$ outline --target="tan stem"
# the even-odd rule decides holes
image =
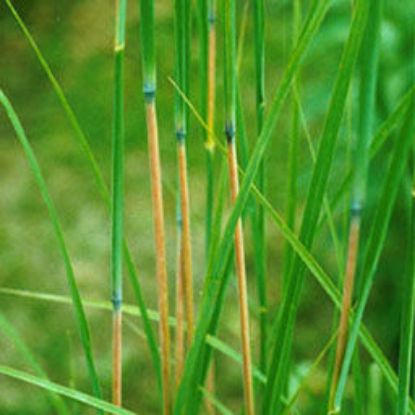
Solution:
[[[146,103],[146,110],[151,177],[151,187],[153,210],[153,216],[155,236],[156,258],[156,268],[158,288],[158,293],[160,320],[159,330],[161,349],[161,358],[163,387],[164,415],[168,415],[170,412],[170,336],[168,324],[168,279],[166,265],[165,238],[164,216],[161,173],[161,169],[159,153],[159,143],[156,110],[154,101]]]
[[[121,310],[116,310],[113,315],[113,340],[112,351],[113,355],[112,364],[112,400],[113,404],[118,406],[122,406],[122,314]]]
[[[334,402],[337,385],[343,361],[347,338],[348,332],[348,322],[350,314],[352,299],[354,283],[356,271],[357,257],[359,245],[360,223],[360,219],[353,218],[350,227],[349,235],[348,252],[346,270],[344,282],[342,306],[339,327],[339,331],[336,349],[336,353],[331,385],[329,403],[329,412],[334,411]]]
[[[184,327],[183,323],[184,318],[183,279],[183,263],[181,229],[178,231],[177,250],[177,270],[176,293],[176,336],[175,363],[175,384],[177,389],[180,382],[184,364]]]
[[[255,415],[254,402],[254,397],[252,375],[249,318],[245,261],[242,222],[240,218],[236,226],[234,238],[235,244],[235,255],[238,284],[239,298],[241,337],[242,343],[243,365],[244,389],[245,397],[246,411],[247,415]],[[237,162],[236,149],[233,142],[228,142],[228,164],[230,179],[231,195],[233,204],[237,197],[239,190],[239,186]]]
[[[187,335],[187,343],[190,347],[193,338],[194,320],[193,297],[192,265],[191,250],[190,210],[187,170],[186,149],[184,142],[178,142],[178,162],[179,170],[180,192],[180,199],[182,218],[182,238],[183,280],[184,292],[186,307]]]

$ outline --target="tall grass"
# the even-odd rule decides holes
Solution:
[[[122,402],[122,282],[123,217],[124,201],[124,90],[123,72],[124,68],[125,33],[127,6],[126,0],[116,1],[115,46],[114,44],[115,62],[114,99],[114,109],[112,155],[113,160],[112,171],[112,238],[111,261],[112,289],[113,317],[113,369],[112,389],[113,403],[121,407]]]
[[[260,367],[265,372],[267,359],[266,347],[267,339],[267,311],[266,246],[265,221],[264,210],[261,205],[257,205],[253,217],[253,235],[255,266],[257,287],[259,303],[260,319]],[[258,134],[260,134],[263,126],[265,109],[265,21],[264,0],[256,0],[253,2],[254,30],[255,53],[254,57],[256,72],[256,122]],[[265,189],[265,183],[266,173],[265,162],[263,159],[258,175],[256,185],[259,191],[263,193]]]
[[[237,164],[236,139],[236,90],[237,86],[236,77],[236,25],[235,4],[234,0],[227,0],[223,2],[224,40],[224,79],[225,101],[225,131],[227,143],[227,152],[229,176],[230,192],[232,201],[234,204],[239,192],[239,182]],[[243,358],[243,374],[245,401],[246,411],[248,415],[252,415],[255,413],[253,384],[252,379],[251,354],[251,347],[246,274],[245,261],[244,239],[241,219],[239,219],[236,225],[234,238],[235,240],[235,261],[238,284],[238,294],[240,321],[241,338]]]
[[[160,329],[159,327],[161,350],[162,380],[163,412],[166,415],[170,412],[170,335],[168,323],[169,309],[169,286],[168,282],[166,258],[164,214],[162,184],[157,115],[156,110],[156,71],[155,52],[154,1],[150,0],[140,1],[141,11],[141,36],[143,71],[143,89],[145,101],[147,130],[150,164],[151,187],[153,208],[153,217],[155,237],[155,250],[159,308],[160,316]]]
[[[7,114],[19,140],[34,176],[35,180],[47,209],[64,263],[67,280],[70,292],[76,321],[82,345],[87,368],[91,382],[94,394],[97,398],[101,398],[102,394],[94,357],[91,341],[90,331],[76,279],[73,267],[58,214],[54,204],[49,194],[48,188],[39,164],[21,123],[12,105],[4,93],[0,88],[0,102],[5,109]]]
[[[8,321],[0,317],[1,327],[35,375],[4,365],[0,367],[0,374],[44,389],[58,413],[67,413],[66,403],[58,395],[107,413],[126,414],[134,413],[122,408],[122,387],[140,397],[144,394],[122,374],[122,320],[137,339],[146,338],[152,361],[145,366],[146,385],[151,385],[154,373],[160,389],[161,399],[151,404],[164,414],[200,414],[202,398],[208,403],[206,410],[229,415],[240,409],[247,415],[302,412],[301,393],[313,398],[311,411],[318,411],[328,403],[329,413],[349,411],[354,415],[382,413],[384,401],[396,407],[397,415],[415,414],[415,405],[410,396],[414,309],[414,271],[413,240],[414,230],[413,177],[408,180],[408,164],[415,134],[414,106],[415,88],[412,84],[389,114],[380,111],[377,81],[382,1],[355,0],[346,35],[316,153],[313,141],[313,121],[308,119],[309,108],[300,88],[307,86],[307,76],[302,64],[308,52],[323,48],[329,24],[320,29],[331,4],[330,0],[294,1],[292,5],[293,49],[265,106],[265,70],[277,61],[265,34],[266,24],[273,25],[274,12],[288,10],[287,5],[272,5],[264,0],[254,0],[250,8],[233,0],[197,0],[197,15],[193,16],[194,7],[189,0],[175,0],[170,6],[160,5],[160,13],[171,9],[171,19],[161,15],[159,29],[154,0],[140,1],[141,53],[145,115],[149,156],[154,234],[158,312],[148,309],[123,230],[124,208],[124,145],[126,109],[124,105],[124,69],[127,11],[127,0],[116,0],[111,193],[108,188],[84,132],[57,78],[10,0],[5,0],[46,74],[73,129],[84,156],[95,177],[97,188],[111,211],[112,237],[111,253],[112,301],[81,301],[61,224],[39,165],[20,122],[6,95],[0,91],[0,98],[25,153],[47,207],[63,258],[71,297],[0,287],[0,295],[27,298],[52,305],[72,304],[95,397],[51,381]],[[363,321],[396,201],[403,186],[408,212],[406,271],[399,291],[402,296],[398,375]],[[168,69],[174,89],[174,116],[178,183],[176,196],[176,317],[169,316],[169,284],[167,272],[166,239],[156,96],[156,70],[164,74],[166,61],[156,63],[156,41],[161,30],[174,35],[174,67]],[[303,367],[294,348],[297,316],[302,305],[306,272],[318,285],[326,299],[341,313],[340,322],[328,332],[306,371],[297,378]],[[83,306],[113,314],[112,404],[103,400]],[[282,123],[290,135],[286,145],[288,165],[285,220],[274,205],[274,196],[265,185],[268,178],[273,186],[278,165],[267,172],[264,160],[269,157],[271,140],[281,141],[286,132],[276,128],[290,96],[290,121]],[[188,151],[195,149],[191,132],[202,135],[205,155],[203,196],[204,214],[193,215],[189,200]],[[343,151],[336,152],[355,74],[359,74],[359,100],[354,110],[360,114],[352,165],[339,170],[337,164],[343,165]],[[336,219],[347,214],[349,221],[344,287],[340,291],[329,272],[333,258],[343,274],[342,236]],[[241,384],[244,398],[233,401],[226,394],[228,364],[242,369]],[[231,307],[232,285],[236,285],[239,327],[228,339],[222,311]],[[387,171],[380,187],[367,194],[371,162],[377,163],[381,154]],[[330,385],[329,396],[318,401],[306,386],[322,375]],[[282,255],[282,287],[276,287],[279,251],[271,241],[276,230],[286,243]],[[138,307],[123,303],[123,259]],[[243,227],[247,212],[251,212],[252,258],[245,252]],[[192,240],[204,239],[204,266],[197,260],[192,263]],[[333,369],[326,372],[323,362],[337,338],[337,349]],[[194,56],[191,28],[193,17],[198,19],[199,54]],[[201,294],[193,296],[193,276],[205,271]],[[203,237],[191,232],[190,217],[204,221]],[[311,163],[299,162],[308,153],[300,148],[300,137],[305,133],[310,149]],[[324,242],[327,228],[333,241],[315,254],[314,241]],[[352,304],[354,281],[359,276],[362,282],[354,309]],[[211,367],[213,353],[220,363],[213,386]],[[144,330],[137,329],[127,316],[141,316]],[[251,104],[245,79],[252,81],[256,98]],[[354,389],[346,389],[351,364],[354,371]],[[216,118],[224,121],[224,137],[215,131]],[[351,198],[349,214],[340,210],[350,191]],[[170,329],[175,330],[175,354],[170,353]],[[199,58],[199,83],[190,70]],[[367,351],[367,358],[360,360],[357,344]],[[159,325],[159,342],[153,334],[152,322]],[[189,129],[192,115],[201,129]],[[247,287],[251,277],[257,298]],[[199,105],[192,103],[196,91],[200,93]],[[309,179],[308,192],[299,190]],[[255,324],[259,336],[250,338]],[[174,389],[170,365],[175,366]],[[297,236],[297,217],[303,211]],[[216,96],[217,80],[223,94]],[[347,395],[355,401],[343,405]],[[307,294],[303,304],[312,303]],[[252,47],[253,55],[243,54]],[[301,346],[311,350],[315,344]],[[218,74],[223,69],[223,84]],[[368,235],[367,243],[358,242]],[[225,203],[229,192],[231,204]],[[257,360],[252,351],[260,352]]]
[[[84,155],[88,165],[93,175],[97,189],[108,208],[111,209],[111,198],[101,170],[94,154],[91,149],[86,135],[66,95],[46,59],[32,35],[10,0],[5,0],[7,5],[25,37],[33,50],[53,89],[75,134],[75,138]],[[146,337],[156,372],[159,384],[161,384],[160,364],[160,359],[155,338],[143,296],[141,287],[128,245],[124,238],[123,249],[129,277],[138,306],[143,317],[143,321]]]
[[[300,239],[307,248],[311,247],[314,238],[319,212],[321,208],[333,156],[334,149],[346,100],[347,91],[350,83],[362,38],[363,31],[368,15],[368,4],[364,1],[357,2],[348,39],[344,49],[327,115],[326,121],[319,144],[319,148],[307,199],[300,231]],[[291,270],[285,295],[281,307],[279,317],[273,331],[273,337],[279,341],[273,346],[270,365],[267,372],[268,382],[265,394],[265,402],[264,413],[270,413],[280,406],[279,398],[285,386],[292,342],[293,330],[304,279],[304,267],[296,256],[291,265]]]
[[[350,211],[350,226],[348,242],[347,263],[345,272],[343,294],[343,302],[340,320],[340,325],[330,393],[329,411],[334,411],[334,396],[342,363],[346,341],[356,271],[357,265],[361,224],[363,207],[365,203],[366,187],[368,171],[370,140],[373,134],[375,115],[375,102],[378,64],[379,35],[382,12],[382,1],[370,1],[370,17],[363,42],[361,54],[360,105],[360,117],[358,139],[355,149],[354,162],[355,167],[352,188],[352,197]]]
[[[191,344],[193,333],[194,319],[192,263],[191,237],[190,224],[190,206],[189,197],[186,146],[186,139],[188,128],[187,124],[188,120],[187,107],[181,95],[176,92],[175,117],[175,129],[177,144],[178,174],[179,180],[179,194],[181,217],[181,247],[180,251],[182,271],[182,281],[185,304],[185,311],[187,327],[187,343]],[[178,87],[186,95],[188,95],[189,83],[188,77],[190,54],[190,2],[186,0],[175,0],[176,62],[176,74]]]

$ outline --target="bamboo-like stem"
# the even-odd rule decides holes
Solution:
[[[366,193],[366,188],[369,160],[370,139],[372,134],[374,120],[378,54],[378,41],[382,9],[381,0],[371,0],[370,9],[371,17],[362,43],[360,101],[361,113],[359,127],[359,138],[356,146],[354,158],[355,168],[350,212],[351,218],[346,268],[343,290],[343,296],[340,320],[339,334],[337,342],[335,359],[329,395],[329,413],[337,412],[336,403],[336,395],[339,378],[342,368],[348,335],[348,327],[355,277],[357,269],[357,260],[359,249],[360,226]]]
[[[334,402],[337,384],[343,359],[347,339],[348,323],[350,315],[357,262],[357,256],[359,249],[360,224],[361,222],[360,215],[357,215],[352,218],[349,235],[348,253],[345,277],[344,282],[342,306],[339,327],[339,331],[334,365],[330,390],[329,403],[329,413],[334,411]]]
[[[185,143],[178,141],[177,151],[178,153],[178,158],[180,190],[180,200],[182,216],[182,226],[181,249],[180,256],[181,254],[182,274],[183,278],[182,282],[184,290],[184,294],[186,306],[187,342],[189,348],[193,339],[194,321],[193,294],[192,270],[191,247],[190,213],[189,192],[188,188],[187,167],[186,150]]]
[[[187,107],[181,95],[176,92],[175,111],[175,122],[177,145],[178,171],[179,181],[179,196],[182,219],[181,240],[182,247],[180,251],[182,266],[183,283],[185,307],[184,306],[187,326],[187,343],[190,348],[193,337],[194,319],[192,266],[190,218],[190,210],[188,182],[186,146],[186,142],[188,115]],[[175,26],[176,56],[175,71],[179,88],[188,96],[188,75],[190,60],[190,4],[188,0],[175,0]]]
[[[113,316],[113,364],[112,373],[113,371],[112,380],[112,401],[115,405],[120,406],[122,405],[122,341],[122,314],[120,309],[119,311],[115,312]]]
[[[240,315],[240,322],[242,342],[243,366],[244,388],[246,407],[246,413],[249,415],[255,414],[254,403],[254,397],[252,375],[250,337],[248,304],[244,246],[242,223],[240,218],[235,230],[235,258],[238,284]],[[230,180],[231,199],[234,204],[239,191],[239,185],[237,164],[236,149],[235,145],[233,141],[228,141],[228,165]]]
[[[224,81],[225,103],[225,131],[227,143],[227,155],[230,189],[232,203],[234,204],[237,198],[239,191],[239,187],[238,170],[235,134],[237,78],[236,55],[235,0],[226,0],[223,2],[224,42]],[[242,221],[240,216],[235,227],[234,240],[236,270],[238,285],[238,293],[240,320],[240,326],[243,362],[243,378],[245,401],[245,408],[247,415],[253,415],[255,414],[251,359],[250,333],[246,275],[245,262],[244,241],[243,236]]]
[[[112,392],[113,404],[122,406],[122,290],[123,233],[124,184],[124,82],[123,77],[125,41],[125,28],[127,4],[126,0],[116,0],[115,43],[114,52],[115,52],[114,107],[112,154],[112,238],[111,261],[113,317],[112,376]]]
[[[184,311],[183,307],[184,303],[183,296],[184,296],[183,277],[182,235],[182,220],[180,208],[178,205],[177,220],[177,252],[176,289],[176,331],[175,329],[176,336],[175,341],[176,345],[175,350],[175,384],[177,389],[180,382],[184,364]]]
[[[168,322],[168,312],[169,308],[168,293],[168,279],[166,265],[165,238],[164,213],[161,177],[161,168],[159,154],[159,144],[157,119],[155,102],[154,99],[146,102],[146,113],[148,134],[149,156],[150,161],[152,204],[153,204],[153,219],[155,234],[156,258],[156,268],[158,288],[158,296],[160,319],[160,324],[159,328],[161,348],[162,374],[163,382],[162,389],[164,414],[168,415],[170,410],[170,336]]]
[[[169,299],[168,278],[166,264],[165,233],[161,167],[159,151],[159,142],[156,105],[156,80],[154,11],[154,0],[141,0],[141,34],[143,73],[143,89],[145,100],[147,131],[149,154],[153,216],[153,222],[155,237],[156,269],[158,292],[158,304],[160,316],[159,331],[161,354],[162,393],[163,401],[163,414],[168,415],[170,411],[170,335],[168,323],[169,311]]]

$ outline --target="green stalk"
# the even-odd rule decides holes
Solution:
[[[176,92],[175,113],[175,124],[177,145],[179,187],[179,196],[182,220],[181,239],[182,246],[180,250],[182,269],[186,320],[187,324],[187,344],[190,346],[193,337],[194,321],[193,290],[191,241],[190,218],[190,209],[186,149],[187,123],[188,119],[187,106],[180,94]],[[187,96],[189,92],[189,81],[188,77],[190,54],[190,4],[189,0],[175,0],[176,70],[177,84],[181,91]]]
[[[123,221],[124,199],[124,73],[125,29],[127,6],[127,0],[116,0],[115,43],[114,50],[115,58],[114,101],[112,156],[112,235],[111,258],[112,294],[113,314],[113,346],[112,379],[112,400],[115,405],[122,406],[122,276],[123,242]]]
[[[48,78],[57,97],[75,133],[75,137],[84,155],[92,172],[99,192],[106,205],[111,209],[111,201],[108,189],[104,179],[100,168],[88,142],[87,138],[61,86],[52,71],[48,63],[26,25],[17,12],[10,0],[5,0],[6,3],[28,42],[33,50],[40,64]],[[161,385],[160,357],[155,338],[141,289],[138,277],[127,242],[124,238],[124,255],[128,271],[128,275],[131,283],[136,301],[142,315],[144,328],[146,334],[146,338],[151,354],[154,366],[155,367],[159,385]]]
[[[409,234],[407,256],[407,268],[404,277],[402,288],[401,331],[400,340],[399,363],[399,390],[397,404],[397,415],[404,415],[408,414],[410,395],[411,375],[413,359],[414,318],[415,306],[415,261],[414,257],[415,247],[415,173],[414,158],[415,154],[413,151],[412,164],[412,171],[413,177],[412,184],[408,198],[410,202]]]
[[[205,226],[205,261],[207,267],[211,244],[211,232],[213,221],[214,197],[214,174],[215,142],[213,138],[214,134],[215,106],[216,84],[216,4],[215,0],[198,0],[199,43],[200,79],[200,111],[202,118],[206,124],[206,128],[203,128],[204,141],[206,153],[206,203]]]
[[[265,221],[264,210],[261,205],[256,205],[253,214],[253,228],[252,228],[254,247],[254,257],[255,271],[260,313],[259,321],[260,329],[260,369],[264,371],[266,370],[267,355],[266,351],[267,337],[267,295],[266,272],[266,244]],[[265,103],[265,31],[264,0],[253,0],[254,31],[256,79],[256,111],[257,127],[258,137],[261,133],[264,119]],[[259,170],[256,185],[258,189],[262,194],[265,190],[266,170],[264,159],[262,160]]]
[[[415,132],[415,119],[413,116],[414,103],[409,107],[399,140],[395,144],[390,165],[383,185],[381,194],[374,217],[365,251],[361,272],[364,277],[363,286],[356,312],[355,318],[351,327],[344,356],[343,365],[340,373],[338,385],[335,397],[335,409],[340,410],[349,369],[357,340],[359,329],[370,293],[375,275],[376,270],[386,237],[389,224],[398,189],[406,164],[405,162],[408,157]]]
[[[291,137],[289,146],[288,171],[287,199],[286,210],[287,223],[294,231],[296,222],[295,220],[297,205],[297,189],[298,167],[299,142],[300,128],[300,110],[297,98],[298,86],[298,77],[293,81],[292,94],[292,104]],[[301,5],[299,0],[293,1],[293,47],[298,39],[301,20]],[[286,276],[288,275],[293,255],[292,249],[287,242],[284,249],[283,272],[283,284],[286,285]]]
[[[235,132],[236,128],[236,90],[237,86],[236,69],[236,53],[235,0],[224,0],[223,5],[224,37],[224,65],[225,69],[224,76],[225,104],[225,131],[227,142],[227,148],[230,189],[233,204],[238,196],[239,186]],[[242,348],[243,362],[243,377],[246,413],[249,415],[254,415],[255,411],[254,406],[254,396],[252,376],[249,319],[247,288],[244,245],[243,236],[242,221],[240,217],[235,229],[235,252],[236,270],[238,282],[239,301],[240,323]]]
[[[200,110],[202,118],[205,122],[207,128],[203,128],[203,132],[205,148],[206,184],[205,215],[205,271],[208,268],[212,252],[214,249],[213,235],[214,219],[214,192],[215,194],[214,177],[215,143],[213,139],[214,133],[214,123],[216,80],[216,27],[215,23],[216,15],[216,7],[215,0],[198,0],[198,6],[199,10],[198,17],[199,29],[200,93]],[[212,363],[208,377],[206,386],[210,394],[214,392],[215,377],[214,370],[214,363]],[[208,414],[213,415],[216,411],[210,401],[206,401],[206,407]]]
[[[62,228],[57,211],[49,193],[42,171],[21,123],[9,100],[0,88],[0,102],[4,107],[19,141],[22,146],[27,159],[34,176],[44,202],[47,208],[57,241],[64,262],[66,274],[73,305],[76,320],[88,370],[92,385],[93,394],[98,398],[102,398],[102,394],[97,373],[95,366],[93,354],[89,327],[73,269],[72,264],[66,244]]]
[[[415,93],[415,85],[413,85],[400,100],[394,109],[379,127],[375,135],[371,140],[370,153],[370,159],[372,160],[379,152],[381,148],[385,145],[388,140],[391,140],[392,132],[399,126],[401,121],[404,119],[406,112]],[[331,211],[335,211],[342,198],[347,194],[352,182],[352,172],[349,171],[339,186],[330,203]],[[324,221],[324,217],[320,220],[319,227],[321,227]]]
[[[355,168],[353,180],[350,214],[351,221],[350,225],[348,250],[343,292],[343,303],[340,318],[339,334],[337,343],[335,360],[330,390],[329,405],[329,412],[334,412],[334,397],[341,368],[347,338],[348,324],[357,265],[362,214],[365,202],[366,189],[369,161],[370,140],[372,136],[376,109],[375,103],[378,61],[378,44],[382,12],[382,0],[371,0],[370,5],[370,16],[362,46],[361,59],[360,114],[359,134],[354,156],[354,164]]]
[[[159,328],[161,349],[162,383],[163,411],[164,415],[168,415],[170,411],[170,335],[168,323],[169,313],[169,289],[166,262],[165,232],[161,165],[160,161],[159,148],[158,126],[156,106],[156,74],[154,37],[155,39],[154,16],[154,0],[141,0],[140,4],[141,12],[141,35],[143,70],[143,89],[145,101],[146,112],[147,132],[149,151],[154,230],[155,236],[156,266],[160,320]]]
[[[329,108],[321,139],[304,212],[300,233],[300,239],[306,248],[311,248],[314,237],[332,162],[336,142],[346,101],[346,98],[363,35],[362,27],[365,27],[368,15],[368,3],[364,0],[357,2],[347,42],[344,49]],[[273,329],[273,337],[277,340],[272,349],[272,356],[267,375],[268,381],[264,399],[264,414],[270,414],[278,408],[280,397],[286,384],[295,322],[305,275],[305,268],[297,255],[293,260],[287,286],[278,318]]]

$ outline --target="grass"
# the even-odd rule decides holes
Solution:
[[[166,265],[164,213],[161,171],[159,148],[158,125],[156,110],[156,74],[154,40],[154,1],[141,1],[141,33],[143,64],[143,88],[145,100],[147,128],[150,163],[150,170],[152,190],[153,215],[155,238],[156,266],[160,319],[160,330],[162,381],[163,413],[167,415],[170,413],[170,401],[171,397],[170,384],[170,336],[168,324],[169,307],[168,288],[168,279]]]
[[[350,225],[346,267],[344,280],[343,297],[343,302],[339,325],[340,325],[330,392],[329,411],[334,411],[334,397],[341,368],[347,336],[348,324],[351,307],[354,284],[358,257],[362,215],[363,207],[365,203],[366,187],[368,171],[370,140],[373,134],[373,126],[376,112],[375,101],[377,78],[380,22],[382,14],[382,1],[371,2],[370,17],[362,47],[361,54],[360,104],[361,112],[359,123],[359,137],[355,149],[354,161],[355,169],[352,188],[352,197],[350,211]]]
[[[112,155],[113,160],[112,179],[112,236],[111,265],[112,287],[113,319],[113,361],[112,398],[114,405],[122,406],[122,286],[123,274],[122,270],[123,258],[124,178],[124,82],[123,78],[125,41],[125,25],[127,9],[127,1],[116,1],[115,43],[114,48],[115,59],[114,96],[114,109]]]
[[[34,106],[20,99],[13,76],[2,82],[0,101],[22,148],[47,210],[56,241],[49,244],[60,251],[70,295],[55,294],[44,282],[58,283],[58,278],[46,278],[51,269],[38,249],[34,259],[26,249],[25,263],[30,267],[38,259],[42,269],[20,267],[0,289],[3,298],[0,325],[6,347],[0,370],[10,402],[23,393],[14,387],[24,384],[44,392],[19,404],[26,413],[71,412],[208,414],[335,413],[359,415],[366,413],[415,414],[411,388],[414,305],[413,268],[413,153],[415,88],[411,74],[411,6],[384,2],[315,0],[276,4],[262,0],[241,4],[232,0],[156,2],[146,0],[139,2],[139,40],[135,10],[124,0],[115,1],[115,19],[108,23],[108,38],[115,36],[113,63],[98,60],[91,79],[65,65],[59,70],[52,51],[58,45],[59,33],[49,46],[39,32],[34,36],[26,25],[38,11],[27,4],[17,11],[11,0],[3,0],[10,13],[4,17],[6,38],[26,39],[35,56],[30,57],[39,68],[69,125],[35,110],[49,103],[33,93]],[[112,74],[113,100],[101,117],[112,121],[112,147],[106,125],[98,144],[88,102],[107,102],[110,98],[92,85],[105,73]],[[0,230],[11,228],[15,216],[27,230],[26,220],[36,213],[34,198],[12,205],[20,179],[15,176],[2,205],[8,216]],[[74,213],[82,206],[87,210],[94,190],[107,210],[95,232],[74,227]],[[54,324],[55,313],[61,328],[69,329],[65,309],[71,305],[79,337],[69,351]],[[65,208],[73,198],[60,175],[67,167],[76,186],[78,207]],[[64,152],[75,142],[78,153],[67,158],[79,164],[65,164],[53,149],[55,138]],[[96,235],[103,235],[108,227],[105,247],[86,255]],[[9,243],[3,251],[6,273],[14,267]],[[38,333],[33,313],[39,308],[57,313],[42,312],[42,328]],[[17,160],[4,141],[6,167]],[[91,83],[88,87],[69,84],[65,72],[70,71],[75,81]],[[106,321],[113,314],[113,348],[109,347],[110,331]],[[103,284],[107,260],[111,267],[111,284]],[[11,49],[18,60],[24,41]],[[102,21],[107,8],[101,8],[94,21]],[[143,89],[144,100],[137,100],[136,85]],[[35,234],[40,243],[48,234],[41,230]],[[144,155],[150,158],[150,168],[142,167]],[[100,214],[97,206],[86,223]],[[170,145],[173,125],[177,144]],[[130,286],[123,286],[123,274],[128,275]],[[24,246],[25,238],[19,237],[18,250]],[[51,261],[56,277],[62,272]],[[75,1],[73,10],[87,7]],[[101,300],[110,289],[111,301]],[[174,352],[169,338],[175,332]],[[78,349],[86,362],[79,364]],[[22,32],[14,32],[13,19]],[[33,139],[29,143],[23,124]]]
[[[236,27],[235,2],[232,0],[228,0],[223,4],[224,40],[224,83],[225,97],[224,101],[225,105],[225,132],[227,144],[227,153],[230,191],[232,203],[234,204],[239,192],[239,181],[237,163],[236,140],[236,90],[237,86],[236,73]],[[235,262],[238,286],[241,343],[243,358],[243,374],[245,401],[245,407],[248,415],[253,415],[255,412],[253,384],[252,379],[251,356],[251,343],[248,304],[244,241],[242,226],[242,221],[240,218],[236,225],[234,239]]]

